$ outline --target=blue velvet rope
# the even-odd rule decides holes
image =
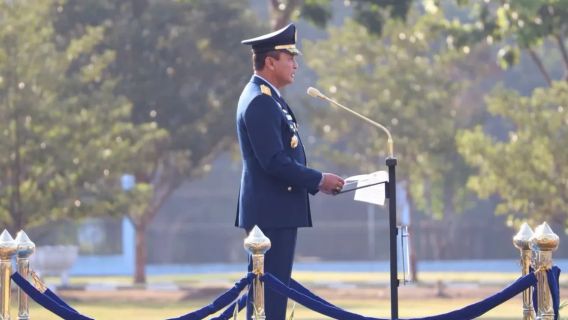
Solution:
[[[80,314],[73,309],[69,307],[66,303],[60,304],[61,299],[58,298],[54,300],[50,296],[40,292],[31,284],[23,277],[16,271],[11,277],[14,282],[31,298],[36,302],[48,310],[57,315],[63,319],[68,320],[93,320],[93,319]],[[51,295],[55,296],[56,295],[51,292]]]
[[[246,294],[242,296],[241,296],[238,301],[233,303],[223,311],[223,313],[216,317],[209,319],[212,320],[227,320],[231,318],[234,314],[234,309],[236,304],[238,304],[239,311],[241,311],[246,305],[248,300],[248,296]]]
[[[517,280],[512,284],[500,292],[479,302],[455,311],[435,316],[420,318],[414,318],[410,320],[453,320],[457,319],[464,320],[473,319],[483,314],[511,298],[524,290],[534,284],[537,280],[535,275],[532,273]],[[294,289],[288,287],[272,275],[267,273],[261,277],[268,288],[273,290],[296,301],[314,311],[332,318],[340,320],[383,320],[383,319],[368,317],[352,313],[336,307],[329,303],[323,303],[321,298],[316,299],[301,293]]]
[[[294,289],[288,287],[278,279],[269,273],[265,273],[260,279],[265,283],[266,287],[282,295],[290,298],[312,310],[334,319],[347,320],[357,320],[372,319],[374,318],[369,318],[347,311],[336,308],[312,298],[301,293]]]
[[[560,300],[559,293],[559,278],[561,271],[560,267],[554,266],[551,269],[546,271],[547,275],[547,278],[551,295],[553,306],[554,315],[554,319],[556,320],[558,319],[559,311]],[[537,287],[536,283],[533,287],[532,299],[534,311],[538,313],[538,294]],[[533,272],[534,268],[530,267],[530,271]]]
[[[488,311],[507,301],[518,294],[522,292],[537,282],[536,274],[532,273],[518,279],[513,283],[501,291],[496,294],[478,302],[458,310],[435,316],[413,319],[416,320],[451,320],[460,319],[467,320],[476,318],[482,315]]]
[[[551,294],[552,301],[553,305],[554,316],[554,320],[558,320],[559,312],[560,299],[559,284],[559,278],[561,270],[557,266],[553,266],[551,270],[547,270],[547,278]]]
[[[247,276],[238,281],[233,288],[232,288],[215,299],[211,304],[200,309],[187,314],[176,318],[171,318],[167,320],[200,320],[220,310],[228,305],[236,299],[245,286],[251,283],[255,275],[252,273],[248,273]]]
[[[221,315],[216,317],[210,319],[212,320],[226,320],[231,319],[234,314],[235,303],[238,303],[239,311],[240,311],[246,306],[248,299],[248,295],[242,295],[237,302],[233,303],[228,307],[224,311]],[[333,305],[319,297],[315,295],[310,291],[304,287],[298,282],[293,279],[290,279],[290,287],[308,296],[332,307],[339,308]]]
[[[73,308],[64,301],[48,288],[47,288],[45,292],[43,294],[48,297],[50,298],[62,306],[71,311],[74,312],[78,313],[78,311]]]
[[[308,289],[306,288],[298,282],[293,279],[290,279],[290,288],[294,289],[300,293],[320,302],[334,308],[340,309],[342,309],[338,307],[325,300],[314,294]]]

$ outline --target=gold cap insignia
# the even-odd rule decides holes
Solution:
[[[298,139],[297,135],[293,135],[291,139],[290,145],[293,149],[297,147],[298,145],[299,140]]]
[[[263,84],[261,84],[260,87],[262,93],[270,96],[272,95],[271,93],[271,89],[267,86]]]

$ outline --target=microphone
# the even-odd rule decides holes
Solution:
[[[332,99],[328,97],[323,94],[317,89],[313,87],[309,87],[307,90],[307,94],[313,97],[322,99],[327,101],[345,110],[376,127],[380,128],[386,133],[388,137],[387,141],[389,152],[389,157],[394,158],[394,146],[392,137],[390,132],[387,128],[380,124],[354,111],[349,108],[344,106]]]
[[[317,89],[313,87],[309,87],[307,90],[307,94],[313,97],[325,99],[325,96]]]

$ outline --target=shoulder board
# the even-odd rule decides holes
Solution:
[[[267,95],[269,96],[273,95],[271,93],[271,89],[267,86],[263,84],[261,84],[260,87],[262,93]]]

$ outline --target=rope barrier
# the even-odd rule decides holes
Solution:
[[[45,288],[43,294],[17,272],[12,275],[13,281],[31,298],[46,309],[57,315],[65,320],[93,320],[93,319],[80,314],[75,309],[70,306],[49,289]],[[251,282],[255,275],[250,273],[245,277],[238,281],[235,286],[214,300],[211,304],[200,309],[177,318],[167,319],[170,320],[200,320],[220,310],[236,299],[242,290]],[[239,310],[243,309],[246,304],[247,295],[243,295],[219,316],[212,319],[221,320],[230,319],[236,303],[238,303]]]
[[[11,277],[14,282],[31,298],[46,309],[57,315],[65,320],[93,320],[93,319],[83,315],[71,308],[60,298],[54,299],[50,296],[56,296],[50,290],[51,294],[46,294],[39,291],[30,283],[17,272],[14,272]]]
[[[457,319],[464,320],[473,319],[480,316],[518,294],[537,282],[537,278],[533,272],[527,275],[518,279],[513,283],[498,293],[481,301],[465,307],[461,309],[439,315],[420,318],[414,318],[408,320],[453,320]],[[267,273],[261,277],[268,288],[273,290],[292,299],[310,309],[319,313],[338,320],[383,320],[385,319],[367,317],[350,312],[337,307],[330,303],[316,296],[312,293],[308,294],[304,294],[293,288],[288,287],[272,275]]]
[[[559,286],[559,279],[561,271],[559,267],[554,266],[550,269],[538,269],[535,273],[540,271],[542,272],[546,272],[547,278],[552,300],[552,305],[554,313],[554,320],[558,320],[559,312],[560,301]],[[532,299],[534,310],[538,310],[538,293],[536,282],[533,286]]]
[[[290,287],[295,290],[313,299],[321,302],[322,303],[338,309],[342,309],[338,307],[325,300],[314,294],[308,289],[295,280],[294,279],[290,279]]]
[[[47,287],[41,280],[40,276],[34,271],[33,270],[29,270],[29,276],[31,277],[33,284],[34,287],[39,291],[56,302],[60,305],[68,309],[73,312],[78,313],[78,311],[73,308],[62,299],[60,298]],[[21,274],[18,275],[21,276]]]
[[[561,271],[559,267],[553,266],[551,270],[547,270],[547,274],[548,282],[551,293],[552,300],[554,313],[554,320],[558,320],[560,303],[559,282],[560,273]]]
[[[227,320],[231,318],[234,314],[236,304],[238,304],[238,311],[241,311],[246,305],[248,300],[248,296],[245,294],[240,297],[237,302],[234,303],[227,307],[224,312],[220,315],[211,319],[212,320]]]
[[[44,296],[45,295],[53,300],[62,306],[70,311],[77,313],[79,313],[78,311],[73,308],[60,298],[54,293],[49,289],[48,289],[44,292]]]
[[[328,303],[323,303],[319,301],[321,299],[315,299],[301,293],[294,289],[290,288],[275,277],[269,273],[265,273],[260,279],[265,283],[266,287],[284,296],[286,296],[314,311],[334,319],[345,320],[354,320],[375,319],[373,318],[369,318],[347,311],[332,306]]]
[[[536,272],[546,272],[548,282],[551,293],[555,319],[558,320],[559,298],[559,283],[560,269],[554,265],[551,269],[533,271],[525,276],[520,278],[499,292],[485,299],[460,309],[438,315],[419,318],[413,318],[407,320],[467,320],[476,318],[515,296],[528,288],[537,284]],[[368,317],[350,312],[338,307],[313,293],[292,278],[289,287],[283,283],[271,274],[267,273],[260,278],[265,284],[267,288],[290,298],[295,301],[316,312],[337,320],[387,320],[379,318]],[[172,318],[167,320],[200,320],[225,308],[221,314],[210,320],[227,320],[233,317],[237,307],[239,312],[245,307],[248,301],[247,293],[240,295],[244,288],[251,284],[256,274],[250,273],[245,277],[241,279],[230,289],[218,297],[210,304],[200,309],[176,318]],[[42,292],[37,289],[17,272],[12,275],[13,281],[27,294],[35,301],[42,306],[65,320],[94,320],[81,314],[50,290],[44,287]],[[537,310],[537,297],[535,296],[533,301]]]
[[[238,281],[235,286],[220,296],[215,299],[211,304],[200,309],[179,317],[177,318],[171,318],[166,320],[200,320],[220,310],[228,305],[232,302],[236,300],[240,293],[247,285],[251,283],[256,274],[252,273],[248,273],[247,276]]]

